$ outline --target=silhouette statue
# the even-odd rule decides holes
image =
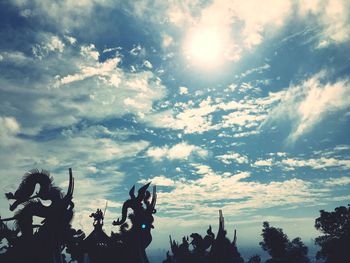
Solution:
[[[48,263],[61,263],[65,262],[62,254],[68,234],[71,228],[70,223],[73,217],[73,211],[74,205],[72,201],[74,186],[74,182],[71,169],[69,169],[69,187],[65,196],[60,189],[53,184],[53,180],[47,171],[32,170],[24,176],[20,185],[15,193],[6,193],[6,197],[10,200],[15,200],[9,209],[14,212],[21,203],[24,207],[16,211],[14,216],[10,218],[1,219],[2,224],[2,228],[4,228],[3,222],[8,221],[14,221],[20,236],[16,237],[15,241],[16,245],[9,246],[4,256],[4,262],[19,263],[27,262]],[[43,218],[40,225],[33,225],[33,217],[35,216]],[[44,206],[40,200],[51,200],[51,206]],[[34,191],[37,184],[41,187],[38,192],[34,194]],[[33,232],[34,228],[37,231]]]
[[[191,240],[190,244],[188,237],[183,237],[182,244],[179,244],[170,237],[170,245],[172,254],[171,256],[168,250],[167,257],[162,263],[235,263],[242,263],[244,262],[238,251],[236,244],[237,240],[236,231],[235,229],[234,236],[232,243],[226,236],[226,231],[224,225],[224,218],[220,209],[219,214],[219,229],[216,238],[210,225],[207,231],[207,235],[203,238],[200,234],[196,233],[190,234]],[[192,249],[189,248],[191,244]]]
[[[83,262],[84,258],[83,241],[84,240],[86,236],[84,232],[80,229],[78,230],[72,229],[71,228],[67,238],[66,247],[66,253],[70,254],[71,260],[68,262],[79,262],[79,263]]]
[[[5,223],[1,221],[1,216],[0,218],[0,253],[4,253],[3,252],[13,248],[15,246],[17,238],[18,232],[19,234],[19,229],[17,228],[13,229],[8,227]],[[6,256],[5,252],[4,254],[0,254],[0,262],[4,262],[2,261],[5,260]],[[7,245],[2,245],[2,240],[6,240]]]
[[[97,209],[97,211],[96,212],[91,214],[91,215],[89,216],[94,218],[94,224],[93,222],[94,227],[96,225],[103,225],[103,221],[104,217],[103,213],[101,209]]]
[[[112,233],[111,237],[113,250],[121,252],[119,257],[124,257],[122,262],[139,263],[149,263],[145,250],[148,247],[152,240],[151,230],[154,228],[153,223],[154,219],[153,216],[156,212],[155,206],[157,197],[155,185],[153,188],[152,199],[151,194],[147,189],[151,183],[149,183],[139,188],[137,196],[135,196],[135,186],[132,187],[129,193],[130,199],[124,202],[122,209],[122,218],[112,222],[114,226],[119,226],[119,233]],[[126,221],[128,217],[131,223],[130,229],[128,224]],[[128,216],[128,209],[130,208],[132,211]]]
[[[101,209],[97,209],[97,211],[89,216],[94,218],[93,226],[94,226],[93,231],[82,241],[81,245],[82,249],[81,250],[84,254],[84,256],[78,258],[82,259],[83,257],[85,263],[88,260],[89,263],[107,262],[111,262],[115,261],[115,257],[113,259],[109,253],[110,247],[110,237],[104,232],[103,227],[103,222],[104,216]]]
[[[120,218],[111,223],[119,229],[108,236],[103,229],[105,215],[100,208],[89,216],[93,219],[93,230],[87,237],[82,230],[72,228],[71,223],[74,212],[73,194],[74,188],[73,170],[69,169],[69,182],[66,194],[54,185],[53,179],[46,170],[33,170],[25,174],[16,191],[5,193],[8,200],[13,201],[8,208],[14,213],[12,217],[6,218],[0,218],[0,263],[23,263],[27,262],[44,263],[67,263],[68,258],[70,263],[149,263],[145,250],[152,241],[152,233],[157,195],[155,185],[152,192],[148,191],[149,183],[139,188],[136,195],[134,185],[129,192],[129,198],[123,204]],[[221,210],[219,210],[219,226],[216,237],[210,225],[204,237],[198,233],[192,233],[188,236],[184,236],[181,243],[176,242],[170,235],[170,248],[163,263],[244,263],[237,247],[237,233],[235,229],[232,241],[226,237],[225,221]],[[317,254],[316,259],[324,259],[326,263],[349,263],[350,235],[350,205],[335,208],[335,212],[320,211],[320,217],[315,220],[315,227],[324,234],[314,241],[322,248]],[[271,257],[264,263],[310,263],[307,256],[308,250],[299,237],[290,241],[287,235],[279,228],[272,227],[268,222],[264,222],[262,233],[263,241],[259,243],[263,249],[269,253]],[[249,259],[248,263],[261,263],[261,257],[257,255]],[[43,219],[38,223],[33,221],[35,216]],[[47,207],[42,202],[48,200],[52,203]],[[15,222],[10,227],[7,222]]]
[[[113,263],[118,262],[149,263],[145,250],[152,241],[151,231],[154,227],[153,225],[157,195],[155,185],[152,194],[148,191],[149,183],[141,187],[135,196],[135,185],[129,192],[130,198],[123,203],[121,219],[112,222],[114,226],[119,226],[119,232],[113,233],[109,236],[103,231],[104,219],[104,214],[100,208],[89,216],[93,219],[93,230],[87,237],[82,230],[75,230],[70,223],[73,217],[74,204],[72,200],[74,187],[74,181],[71,168],[69,171],[69,186],[65,196],[60,189],[54,185],[53,179],[47,171],[32,170],[24,176],[18,188],[14,193],[10,192],[5,194],[8,199],[14,201],[10,206],[10,210],[15,212],[11,218],[0,218],[0,263],[22,263],[26,262],[45,263],[67,263],[66,254],[70,254],[70,262],[87,263]],[[38,217],[44,219],[38,224],[33,224],[33,217]],[[6,221],[14,221],[14,228],[7,227]],[[48,199],[51,203],[48,207],[41,203]],[[34,194],[37,185],[40,189]],[[1,243],[6,239],[6,244]],[[21,205],[21,209],[16,208]]]
[[[224,218],[221,210],[219,210],[219,228],[217,236],[213,243],[210,251],[209,258],[210,262],[221,263],[243,263],[244,261],[239,252],[236,245],[237,241],[237,233],[234,229],[234,237],[232,243],[226,236],[227,233],[224,226]]]
[[[135,196],[135,186],[132,187],[129,193],[130,199],[126,200],[122,207],[122,218],[112,222],[114,226],[119,226],[119,232],[116,233],[112,232],[110,237],[103,231],[103,225],[104,215],[100,209],[90,215],[94,220],[93,224],[94,230],[83,240],[77,239],[68,247],[70,252],[74,250],[74,259],[81,263],[106,263],[119,262],[142,263],[149,263],[145,250],[152,241],[151,230],[153,228],[153,214],[157,212],[155,208],[156,200],[156,188],[154,185],[152,195],[147,189],[151,183],[149,183],[139,188],[137,196]],[[132,211],[128,214],[129,207]],[[130,227],[127,220],[130,219]]]

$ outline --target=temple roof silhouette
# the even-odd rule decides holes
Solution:
[[[84,248],[101,247],[105,247],[108,245],[110,237],[105,233],[102,227],[103,227],[103,224],[98,224],[94,226],[94,230],[83,240],[83,246]]]

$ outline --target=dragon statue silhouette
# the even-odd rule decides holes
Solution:
[[[14,216],[9,218],[0,219],[3,230],[6,221],[14,221],[17,234],[16,246],[10,244],[7,249],[5,262],[23,263],[24,262],[51,263],[49,262],[58,263],[64,262],[62,252],[65,244],[65,240],[71,228],[70,223],[73,217],[73,212],[74,204],[72,201],[74,186],[74,181],[71,168],[69,171],[69,186],[65,196],[60,189],[54,185],[53,179],[47,171],[32,170],[25,175],[15,193],[10,192],[5,194],[8,200],[15,200],[10,206],[10,210],[15,212]],[[43,219],[39,225],[33,224],[33,217],[38,217]],[[45,206],[42,202],[48,200],[52,202],[49,206]],[[34,192],[37,185],[39,185],[39,189],[35,194]],[[19,205],[23,205],[22,208],[15,211]]]
[[[123,203],[122,210],[122,217],[116,220],[111,223],[119,228],[116,233],[112,232],[110,236],[105,233],[103,229],[104,221],[104,214],[100,208],[95,213],[91,213],[90,216],[93,220],[93,231],[87,236],[76,233],[67,247],[67,251],[70,253],[72,258],[80,263],[113,263],[117,262],[140,263],[149,263],[145,250],[148,247],[152,240],[151,230],[154,228],[153,223],[154,220],[153,215],[156,211],[155,207],[157,198],[156,189],[154,185],[152,194],[147,190],[150,184],[146,184],[139,189],[136,196],[134,185],[129,192],[130,198]]]
[[[153,223],[154,219],[153,216],[156,212],[155,206],[157,197],[156,190],[156,186],[153,186],[152,199],[151,197],[151,193],[147,190],[150,184],[149,182],[138,190],[137,196],[135,196],[135,186],[132,187],[129,193],[130,199],[124,202],[122,209],[122,218],[112,222],[114,226],[119,226],[120,232],[117,234],[112,233],[112,239],[114,244],[118,244],[122,251],[121,255],[123,255],[128,262],[149,263],[145,250],[151,242],[152,240],[151,230],[154,228]],[[129,229],[129,225],[126,221],[129,217],[132,226]],[[128,216],[128,209],[133,210]]]
[[[156,187],[153,185],[153,192],[148,191],[149,183],[139,188],[136,195],[134,185],[129,192],[130,198],[123,202],[121,218],[113,221],[113,225],[119,227],[118,232],[108,235],[103,231],[104,220],[107,204],[104,212],[100,209],[90,215],[93,220],[93,230],[88,236],[81,230],[75,230],[71,225],[74,212],[73,194],[74,188],[74,180],[71,169],[69,169],[69,182],[67,191],[65,195],[60,188],[56,187],[48,171],[42,170],[32,170],[25,174],[16,191],[5,193],[6,198],[11,202],[9,210],[15,214],[11,217],[0,219],[0,263],[22,263],[26,262],[45,263],[65,263],[69,262],[88,263],[109,263],[118,262],[141,263],[149,263],[145,250],[152,241],[151,231],[154,227],[153,224],[154,220],[153,216],[156,212],[155,206],[157,198]],[[7,226],[8,222],[13,222],[12,227]],[[2,240],[6,240],[4,245]]]

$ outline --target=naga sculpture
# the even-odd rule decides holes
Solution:
[[[14,221],[17,228],[20,234],[18,238],[17,245],[9,248],[6,254],[9,262],[16,262],[59,263],[64,262],[62,252],[67,234],[71,228],[70,223],[73,217],[73,211],[74,205],[72,201],[74,186],[74,181],[71,169],[69,171],[69,186],[66,195],[63,195],[62,191],[53,184],[53,179],[47,171],[32,170],[24,176],[20,185],[15,193],[6,193],[6,197],[10,200],[15,200],[10,207],[11,212],[16,210],[19,205],[23,205],[23,208],[17,210],[14,216],[10,218],[1,219],[0,222],[10,221]],[[33,225],[33,216],[44,218],[39,225]],[[50,205],[46,206],[40,201],[47,200],[51,201]],[[34,195],[35,188],[38,184],[40,188]]]
[[[131,188],[129,194],[131,198],[124,202],[122,209],[122,218],[112,222],[114,226],[119,226],[120,230],[120,233],[112,233],[112,240],[115,246],[119,247],[119,256],[116,258],[124,258],[119,262],[144,263],[149,263],[145,250],[151,242],[152,240],[151,230],[154,228],[153,223],[154,219],[153,216],[156,212],[155,206],[157,197],[156,192],[156,188],[154,185],[153,188],[152,199],[151,194],[147,189],[151,183],[149,183],[139,188],[137,196],[135,196],[135,186]],[[128,217],[131,223],[131,227],[126,221]],[[133,211],[128,215],[129,207]]]
[[[93,226],[93,231],[85,238],[76,242],[67,248],[74,253],[74,257],[80,263],[114,263],[118,262],[139,263],[149,263],[145,250],[152,241],[151,230],[153,228],[153,214],[157,212],[155,208],[156,200],[156,188],[154,185],[152,195],[147,189],[151,183],[148,183],[140,188],[135,197],[135,186],[132,187],[129,193],[130,199],[126,200],[122,207],[122,218],[112,222],[114,226],[119,226],[119,231],[116,233],[112,232],[110,237],[103,231],[103,225],[104,213],[98,208],[96,212],[89,215],[94,219]]]
[[[22,263],[26,262],[45,263],[66,263],[66,254],[70,254],[70,262],[88,263],[114,263],[118,262],[143,263],[149,263],[145,250],[152,241],[151,232],[153,225],[157,195],[155,185],[152,194],[147,190],[150,184],[143,185],[135,196],[135,186],[129,192],[130,198],[123,203],[121,219],[112,222],[114,226],[119,226],[119,232],[108,235],[103,230],[105,212],[99,209],[90,215],[94,220],[93,225],[94,229],[87,237],[82,230],[74,230],[70,224],[73,217],[74,202],[72,202],[74,186],[74,181],[71,169],[69,169],[69,186],[65,196],[59,188],[55,186],[49,172],[45,171],[33,170],[25,174],[16,192],[5,193],[7,198],[14,201],[10,206],[10,211],[14,211],[14,216],[7,218],[0,217],[0,263]],[[7,226],[8,221],[14,221],[14,229]],[[45,205],[44,201],[51,201],[50,205]],[[37,217],[42,218],[41,222],[37,222]],[[5,239],[7,244],[1,243]]]

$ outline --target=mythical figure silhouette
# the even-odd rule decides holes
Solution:
[[[199,233],[192,233],[190,236],[192,240],[190,243],[188,237],[183,237],[182,244],[179,245],[177,242],[172,240],[170,235],[170,243],[172,255],[171,256],[168,250],[167,254],[167,258],[162,262],[167,263],[242,263],[244,262],[239,253],[236,245],[237,239],[235,229],[233,242],[226,238],[226,231],[224,225],[224,218],[220,209],[219,214],[219,229],[216,238],[210,225],[207,231],[207,235],[203,238]],[[192,249],[189,248],[191,244]]]
[[[232,243],[226,236],[227,232],[224,225],[224,218],[221,210],[219,210],[219,228],[216,239],[213,242],[209,255],[209,262],[218,263],[243,263],[244,261],[237,249],[237,233],[234,229],[234,237]]]
[[[115,262],[117,258],[116,256],[112,256],[109,252],[112,252],[112,248],[110,245],[110,237],[104,232],[103,228],[103,224],[104,214],[101,209],[97,209],[97,211],[89,216],[94,218],[93,226],[94,226],[93,231],[82,241],[81,246],[81,251],[84,255],[79,259],[83,259],[83,262],[96,263],[104,262],[105,263],[111,262]]]
[[[73,211],[74,205],[72,201],[74,186],[74,182],[71,169],[70,169],[68,190],[65,197],[60,189],[53,184],[53,180],[48,171],[32,170],[24,176],[20,185],[15,193],[6,193],[6,197],[10,200],[15,200],[9,209],[12,211],[16,210],[18,206],[22,204],[24,208],[18,209],[13,217],[9,218],[1,219],[1,222],[10,221],[14,220],[20,234],[18,241],[16,246],[8,250],[7,256],[10,262],[29,262],[48,263],[53,262],[58,263],[63,262],[62,252],[67,233],[71,227],[70,222],[73,217]],[[35,216],[43,218],[40,225],[33,225],[33,217]],[[52,205],[46,206],[40,200],[50,200]],[[36,184],[40,187],[38,192],[34,194]],[[34,233],[32,229],[37,229]]]
[[[122,218],[112,222],[114,226],[119,226],[119,231],[116,233],[112,232],[110,237],[103,231],[103,225],[104,213],[99,209],[90,215],[94,220],[94,229],[85,239],[80,242],[75,243],[70,249],[76,252],[74,256],[79,262],[100,263],[128,262],[133,263],[149,263],[145,250],[152,241],[151,229],[154,229],[153,222],[154,221],[153,214],[157,212],[155,208],[156,202],[156,188],[154,185],[152,195],[147,189],[151,183],[148,183],[140,188],[135,197],[135,186],[132,187],[129,193],[130,199],[125,201],[122,207]],[[130,222],[128,223],[128,218]]]
[[[96,225],[102,225],[103,223],[104,216],[102,210],[100,209],[96,209],[98,210],[94,213],[92,213],[91,212],[90,217],[94,218],[94,224],[93,222],[94,227]]]
[[[154,228],[153,223],[154,219],[153,216],[156,212],[155,206],[157,197],[155,185],[153,188],[152,199],[151,194],[147,189],[151,183],[149,183],[139,188],[137,196],[135,196],[135,186],[132,187],[129,193],[130,197],[131,198],[125,201],[122,207],[122,216],[120,220],[118,217],[117,221],[113,221],[113,226],[119,226],[120,233],[112,233],[112,241],[115,247],[118,247],[121,252],[119,256],[123,257],[125,261],[120,262],[143,263],[149,263],[145,250],[151,242],[152,240],[151,230]],[[131,227],[126,221],[128,217],[131,223]],[[130,208],[132,211],[128,216],[128,209]]]

